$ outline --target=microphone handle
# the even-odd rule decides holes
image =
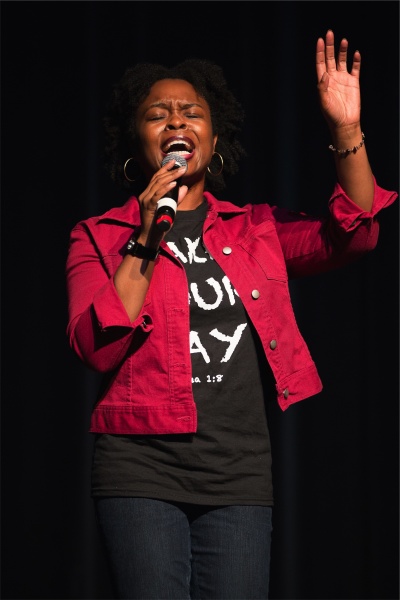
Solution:
[[[156,221],[156,225],[159,230],[163,232],[167,232],[171,228],[173,224],[176,212],[179,189],[181,178],[177,180],[177,185],[168,192],[168,196],[163,197],[157,202]]]

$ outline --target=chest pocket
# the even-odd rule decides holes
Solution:
[[[266,221],[249,229],[245,238],[239,245],[258,263],[268,279],[286,282],[288,278],[284,257],[277,233],[275,227],[271,221]]]

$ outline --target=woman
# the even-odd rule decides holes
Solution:
[[[347,71],[347,41],[342,39],[336,64],[333,32],[329,31],[316,45],[316,69],[320,105],[330,130],[338,180],[329,202],[329,218],[308,217],[265,204],[240,207],[214,197],[225,185],[224,176],[235,173],[243,150],[238,137],[243,116],[241,107],[227,87],[220,67],[206,61],[188,60],[171,69],[147,64],[128,69],[114,91],[106,120],[106,164],[113,181],[134,193],[123,206],[77,224],[72,232],[67,267],[70,345],[85,365],[104,374],[104,381],[93,412],[90,431],[96,433],[92,477],[92,492],[117,598],[185,599],[268,598],[273,496],[266,403],[274,397],[282,409],[319,392],[322,386],[312,358],[295,322],[288,289],[288,278],[321,273],[346,264],[376,247],[378,235],[377,213],[398,196],[377,186],[370,167],[360,123],[360,53],[354,53],[351,71]],[[167,199],[167,218],[161,216],[166,199],[176,194],[177,204]]]

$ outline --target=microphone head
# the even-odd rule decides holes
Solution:
[[[161,166],[163,166],[172,160],[176,160],[175,161],[174,169],[182,167],[186,167],[186,171],[187,169],[187,162],[185,158],[179,154],[175,153],[171,153],[164,157],[162,161]]]

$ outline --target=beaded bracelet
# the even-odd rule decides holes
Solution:
[[[334,152],[339,153],[337,154],[346,156],[351,153],[356,153],[364,144],[365,136],[363,132],[362,133],[362,139],[360,143],[352,148],[343,150],[337,149],[332,145],[329,146],[329,149]]]

